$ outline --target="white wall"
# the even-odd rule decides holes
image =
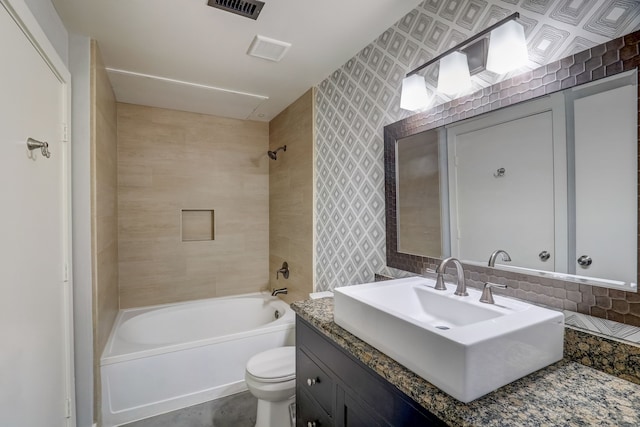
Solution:
[[[24,0],[59,55],[68,67],[72,75],[72,117],[71,126],[72,138],[73,258],[74,340],[76,403],[76,422],[78,427],[89,427],[93,425],[93,347],[92,312],[91,254],[90,155],[90,39],[83,36],[69,36],[68,32],[50,0]]]
[[[50,0],[24,0],[36,19],[49,40],[65,64],[69,65],[69,39],[68,32]]]
[[[90,120],[90,38],[71,34],[69,41],[69,65],[72,76],[72,182],[73,204],[73,266],[74,288],[74,326],[76,406],[77,427],[90,427],[93,422],[93,334],[92,311],[91,227],[91,209]]]

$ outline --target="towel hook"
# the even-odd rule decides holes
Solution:
[[[35,149],[40,149],[43,156],[47,158],[50,158],[51,154],[48,148],[48,144],[49,143],[45,142],[38,141],[32,138],[28,138],[27,141],[27,146],[30,151],[37,150]]]
[[[503,177],[504,176],[506,171],[504,167],[503,169],[502,167],[498,169],[497,169],[493,176],[497,178],[499,177]]]

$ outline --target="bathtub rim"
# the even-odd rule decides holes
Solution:
[[[107,341],[101,353],[99,366],[104,366],[171,352],[175,352],[222,342],[233,339],[241,339],[256,334],[256,331],[273,332],[295,328],[295,315],[289,304],[277,297],[273,297],[266,291],[209,298],[148,306],[120,309],[114,321]],[[268,301],[272,301],[280,305],[286,310],[284,315],[277,320],[278,324],[258,328],[215,337],[210,337],[186,342],[160,345],[138,344],[138,350],[122,354],[107,354],[112,352],[116,332],[122,323],[134,317],[151,311],[173,307],[200,304],[215,300],[250,298],[259,297]]]

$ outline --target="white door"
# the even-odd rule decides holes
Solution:
[[[496,114],[448,129],[450,153],[449,160],[452,238],[452,255],[466,261],[487,262],[492,252],[498,249],[506,250],[512,258],[510,265],[545,270],[554,270],[554,174],[553,115],[551,111],[545,111],[496,123]],[[552,256],[544,261],[539,255],[544,250]]]
[[[7,8],[10,2],[0,4],[0,51],[2,55],[0,74],[0,172],[1,199],[0,212],[0,386],[0,426],[23,427],[48,426],[55,427],[69,425],[68,414],[72,392],[70,381],[70,347],[68,301],[68,284],[65,280],[65,266],[68,262],[68,222],[66,156],[67,144],[62,142],[61,126],[65,119],[66,86],[24,33],[29,30],[18,26]],[[38,150],[30,152],[25,144],[29,137],[48,142],[51,155],[48,159]]]
[[[620,87],[580,98],[574,101],[575,134],[576,253],[573,261],[576,275],[605,278],[636,284],[637,243],[637,84],[628,84]],[[583,262],[579,266],[578,259],[584,255],[591,260],[591,264]]]

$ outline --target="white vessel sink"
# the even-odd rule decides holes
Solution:
[[[402,279],[344,287],[334,289],[335,310],[334,315],[337,324],[394,359],[453,397],[466,403],[563,358],[564,318],[562,313],[495,295],[495,305],[479,303],[481,291],[468,288],[469,296],[463,297],[453,295],[456,286],[448,285],[446,291],[435,291],[435,280],[419,277]]]

